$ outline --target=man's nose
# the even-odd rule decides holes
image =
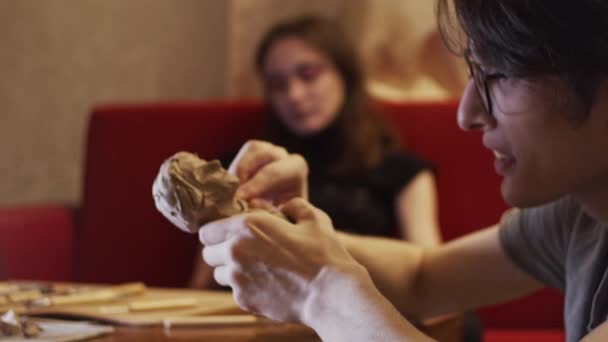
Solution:
[[[496,119],[488,113],[483,104],[479,93],[472,79],[467,85],[461,99],[458,110],[457,119],[459,127],[465,131],[474,130],[487,130],[496,126]]]

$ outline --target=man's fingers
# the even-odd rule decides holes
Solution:
[[[272,200],[266,193],[271,191],[274,192],[281,191],[281,189],[277,189],[277,183],[282,175],[281,169],[283,161],[276,161],[274,163],[267,165],[253,176],[249,181],[242,183],[242,184],[238,191],[239,196],[244,199],[257,198],[264,198],[268,200]]]
[[[283,205],[280,209],[283,214],[292,222],[297,224],[303,221],[312,221],[316,222],[311,227],[318,227],[322,230],[327,231],[333,230],[333,224],[331,218],[326,213],[315,207],[307,201],[301,198],[294,198]]]
[[[245,182],[261,168],[265,165],[276,159],[275,155],[266,151],[260,152],[260,148],[251,147],[251,143],[247,143],[241,150],[232,162],[228,170],[228,172],[235,175],[241,182]]]
[[[269,201],[259,198],[254,198],[247,202],[248,204],[248,209],[251,210],[258,209],[267,211],[273,213],[279,212],[279,209]]]
[[[303,220],[310,220],[315,218],[315,207],[305,200],[301,198],[294,198],[284,204],[280,209],[283,214],[291,221],[296,223]]]
[[[252,236],[255,236],[257,240],[268,241],[273,240],[277,245],[288,248],[292,243],[287,233],[290,229],[294,229],[293,224],[277,215],[262,211],[257,211],[250,214],[245,218],[245,222]]]
[[[216,245],[203,247],[202,254],[203,259],[209,266],[216,267],[221,266],[227,264],[228,260],[228,253],[227,249],[224,244],[220,244]]]
[[[224,242],[237,233],[243,230],[244,226],[243,219],[244,219],[243,215],[237,215],[224,219],[215,221],[202,226],[199,232],[199,238],[202,244],[208,246]]]
[[[222,285],[223,286],[231,286],[230,281],[229,282],[230,276],[229,267],[227,266],[218,266],[220,267],[216,267],[213,271],[214,278],[218,284]]]
[[[266,165],[276,160],[282,159],[288,155],[287,151],[284,148],[276,146],[264,141],[251,140],[242,147],[228,169],[228,172],[237,176],[241,182],[246,182],[259,170]]]
[[[290,155],[267,164],[256,173],[247,181],[243,183],[239,189],[239,194],[245,199],[259,197],[272,200],[279,196],[285,196],[284,192],[291,192],[290,196],[294,196],[296,192],[301,191],[300,186],[307,181],[306,179],[308,172],[307,164],[300,155]]]

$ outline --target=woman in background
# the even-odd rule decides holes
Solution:
[[[435,246],[441,241],[438,227],[434,176],[425,162],[402,150],[396,138],[377,112],[364,87],[365,81],[356,52],[347,37],[333,21],[318,16],[304,16],[280,23],[268,32],[259,45],[256,57],[256,67],[264,86],[264,92],[271,111],[266,140],[300,154],[308,161],[310,169],[309,184],[310,201],[328,213],[339,229],[359,234],[385,236],[399,236],[414,243],[425,246]]]
[[[256,53],[256,69],[263,84],[265,99],[271,110],[265,139],[304,157],[308,163],[309,171],[308,191],[310,202],[329,214],[336,229],[355,234],[388,237],[398,237],[424,247],[438,246],[441,242],[437,210],[435,179],[427,163],[402,149],[397,139],[381,116],[371,100],[365,87],[365,80],[357,53],[346,35],[334,21],[318,16],[302,16],[276,24],[261,40]],[[192,287],[205,288],[212,284],[213,273],[199,256],[192,280]],[[476,316],[466,314],[465,318],[464,341],[478,341],[481,332]],[[235,155],[231,156],[221,164],[228,165]]]
[[[265,97],[270,109],[269,120],[265,139],[303,156],[309,164],[309,201],[325,211],[332,219],[337,229],[358,234],[401,238],[422,246],[435,246],[441,242],[438,224],[435,182],[434,176],[425,162],[402,150],[397,140],[372,103],[365,88],[365,81],[357,54],[345,33],[331,20],[317,16],[303,16],[279,23],[264,36],[258,47],[255,60],[257,71],[263,84]],[[198,256],[191,284],[194,288],[207,288],[212,278],[211,273]]]

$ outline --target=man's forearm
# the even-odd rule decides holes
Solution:
[[[354,258],[368,270],[377,288],[400,312],[408,317],[418,317],[420,313],[419,303],[416,293],[416,284],[418,272],[423,256],[423,249],[417,246],[403,241],[383,238],[365,237],[339,233],[340,239]]]
[[[525,295],[542,287],[541,283],[514,265],[501,248],[498,233],[498,226],[484,229],[434,248],[423,248],[396,240],[341,235],[342,240],[353,257],[367,269],[379,290],[389,299],[402,314],[411,319],[421,320],[439,315],[454,313],[502,302]]]
[[[304,312],[303,322],[313,328],[324,341],[356,341],[431,341],[431,339],[418,330],[400,314],[390,302],[377,290],[366,271],[347,274],[342,272],[323,271],[315,282]],[[355,276],[363,272],[365,276]]]

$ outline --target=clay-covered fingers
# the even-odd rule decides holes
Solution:
[[[227,265],[225,266],[216,267],[213,272],[213,276],[217,283],[223,286],[228,286],[234,288],[236,284],[236,286],[243,286],[247,279],[247,277],[243,270],[239,268],[234,265]]]
[[[213,276],[216,282],[222,286],[230,286],[230,270],[228,266],[219,266],[214,268],[213,272]]]
[[[209,266],[214,267],[219,267],[228,263],[230,259],[230,249],[226,248],[225,244],[215,244],[217,245],[205,246],[202,250],[202,255],[203,259]]]
[[[199,231],[199,239],[202,244],[206,246],[215,245],[226,241],[235,235],[243,231],[245,226],[244,223],[244,215],[238,215],[211,222],[201,227]]]
[[[282,205],[280,209],[283,214],[292,222],[298,223],[304,221],[316,221],[323,226],[331,225],[331,220],[328,215],[319,209],[315,207],[307,201],[301,198],[294,198]]]
[[[220,220],[210,223],[202,227],[199,233],[200,239],[204,246],[202,253],[204,261],[211,266],[215,267],[230,263],[246,264],[252,253],[249,252],[261,246],[269,238],[265,233],[270,232],[273,238],[280,234],[280,230],[286,228],[290,223],[278,216],[264,211],[259,211]]]
[[[287,151],[283,148],[264,141],[256,140],[251,140],[243,145],[229,167],[228,172],[237,176],[242,183],[247,181],[260,169],[265,165],[272,162],[283,158],[288,155]]]
[[[204,246],[202,250],[202,255],[203,259],[209,266],[216,267],[228,264],[248,264],[253,253],[258,246],[255,240],[254,234],[249,231],[249,229],[244,229],[244,233],[232,237],[224,242],[213,245]]]
[[[308,194],[307,181],[308,183],[308,166],[305,160],[302,156],[295,154],[290,154],[282,158],[274,161],[265,165],[261,168],[247,181],[242,184],[238,191],[239,196],[246,199],[260,197],[271,201],[275,204],[279,204],[294,197],[302,197],[307,198]]]
[[[274,212],[279,210],[278,208],[268,201],[260,198],[254,198],[247,202],[248,204],[248,209],[251,210],[257,209],[260,210],[264,210],[270,212]]]

